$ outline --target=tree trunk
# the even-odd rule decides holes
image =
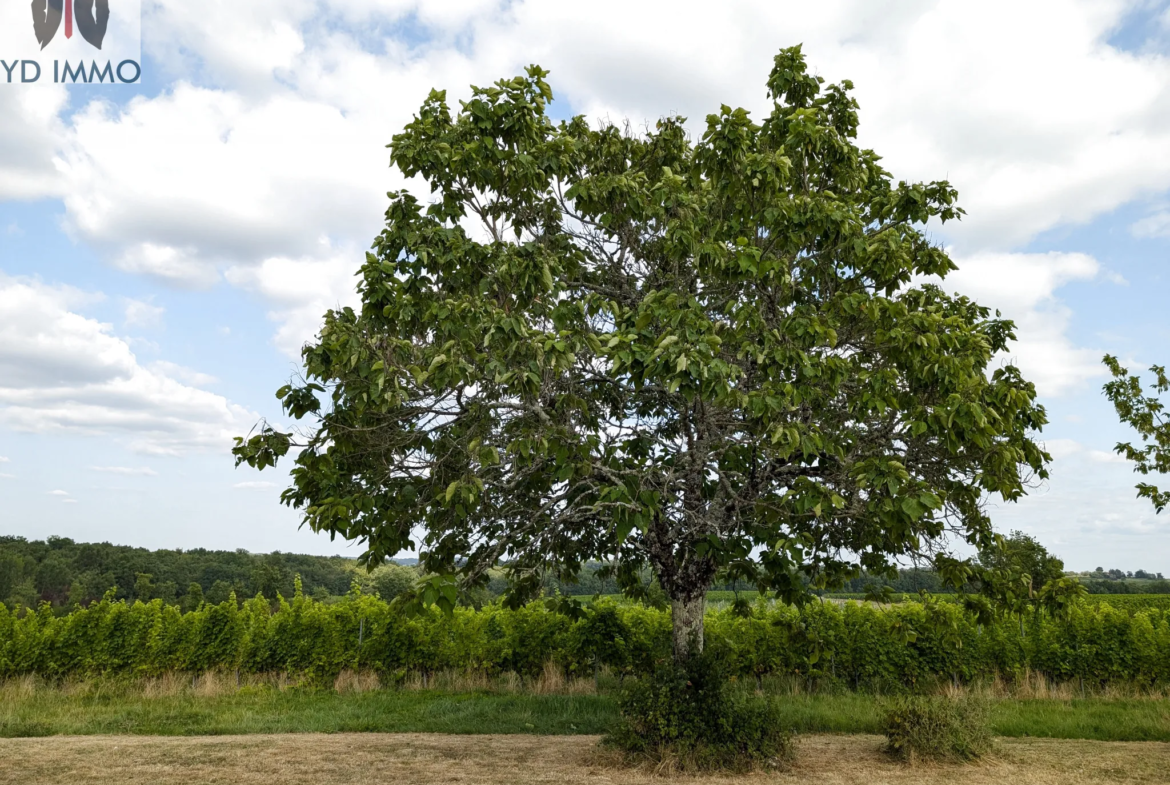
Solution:
[[[694,598],[686,599],[672,599],[673,656],[676,663],[685,662],[692,654],[699,654],[703,651],[704,632],[705,591]]]

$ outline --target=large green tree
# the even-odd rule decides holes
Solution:
[[[456,582],[483,582],[490,567],[503,562],[517,599],[538,588],[543,571],[569,578],[588,559],[605,559],[627,591],[638,592],[641,570],[648,564],[672,603],[676,658],[701,648],[705,592],[717,577],[744,580],[797,601],[809,586],[832,586],[860,571],[888,572],[897,559],[926,556],[961,581],[965,567],[944,554],[952,535],[984,547],[994,535],[982,505],[990,493],[1016,500],[1030,475],[1043,476],[1047,456],[1030,438],[1046,421],[1033,389],[1010,364],[991,369],[991,359],[1013,340],[1012,325],[971,301],[920,281],[956,269],[924,227],[960,215],[949,183],[895,184],[875,153],[855,146],[858,116],[849,81],[832,86],[809,74],[799,47],[781,51],[766,82],[772,109],[757,123],[746,110],[721,107],[694,141],[679,117],[665,118],[644,133],[579,117],[556,124],[545,113],[552,94],[541,69],[479,89],[453,113],[443,92],[433,92],[390,146],[393,166],[431,186],[425,205],[406,192],[392,193],[385,224],[360,272],[361,308],[329,311],[317,339],[304,348],[305,379],[278,391],[287,413],[307,424],[295,434],[262,427],[235,447],[236,460],[263,468],[300,446],[284,502],[301,510],[310,528],[365,543],[370,562],[418,546],[423,568],[436,576],[423,599],[454,602]]]

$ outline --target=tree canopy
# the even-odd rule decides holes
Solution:
[[[1088,593],[1087,587],[1075,578],[1065,576],[1063,561],[1052,554],[1034,537],[1017,530],[980,548],[978,556],[979,569],[980,597],[966,597],[968,607],[984,620],[998,613],[1015,613],[1021,616],[1028,608],[1039,608],[1058,615],[1064,614],[1077,599]]]
[[[1049,458],[1031,438],[1047,421],[1032,386],[1013,365],[991,366],[1014,338],[1012,322],[935,284],[956,266],[926,234],[927,222],[957,219],[956,192],[947,182],[896,183],[873,151],[857,147],[858,111],[848,80],[832,86],[808,72],[800,46],[780,51],[766,82],[771,109],[758,123],[746,110],[722,106],[693,140],[682,117],[666,117],[644,132],[578,117],[555,124],[546,113],[552,93],[542,68],[478,89],[453,112],[443,91],[434,91],[390,146],[392,164],[431,187],[426,205],[406,191],[391,193],[385,225],[360,271],[361,308],[329,311],[317,339],[303,348],[304,377],[277,392],[287,413],[305,424],[288,433],[266,424],[235,447],[236,460],[262,468],[299,446],[284,502],[301,510],[310,528],[364,543],[371,563],[413,547],[434,579],[423,599],[453,604],[457,582],[482,583],[490,566],[503,562],[517,599],[539,587],[542,572],[570,578],[587,559],[604,559],[627,591],[639,592],[641,568],[649,564],[673,604],[677,654],[684,658],[701,629],[704,593],[716,578],[742,580],[796,602],[811,587],[835,586],[861,571],[889,574],[898,559],[925,557],[956,582],[969,578],[969,562],[946,555],[953,537],[983,548],[995,537],[983,504],[991,493],[1015,501]]]
[[[1052,554],[1036,538],[1017,530],[993,545],[980,550],[978,558],[980,565],[988,569],[999,570],[1026,576],[1027,582],[1037,591],[1050,582],[1064,577],[1064,562]]]
[[[1121,422],[1133,428],[1141,439],[1141,446],[1136,446],[1131,442],[1118,443],[1114,450],[1134,464],[1134,471],[1144,476],[1170,473],[1170,421],[1158,396],[1170,390],[1170,381],[1164,367],[1155,365],[1149,368],[1154,377],[1149,389],[1155,394],[1147,396],[1143,394],[1140,376],[1130,373],[1115,356],[1107,355],[1102,359],[1114,378],[1105,384],[1103,390],[1106,396],[1113,404]],[[1138,498],[1148,498],[1159,514],[1170,502],[1170,491],[1163,491],[1154,483],[1140,482],[1136,485]]]

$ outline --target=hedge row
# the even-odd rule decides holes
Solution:
[[[495,674],[509,671],[531,678],[553,661],[570,674],[590,674],[598,664],[624,674],[643,672],[670,653],[670,612],[606,601],[595,603],[577,620],[550,611],[540,602],[512,611],[492,604],[480,610],[461,608],[448,617],[437,612],[407,617],[380,599],[354,592],[338,603],[323,604],[301,594],[273,604],[260,596],[242,603],[207,604],[186,614],[157,600],[147,603],[104,600],[59,618],[49,608],[17,615],[0,604],[0,678],[34,673],[49,677],[103,674],[158,674],[170,671],[286,672],[324,683],[346,668],[376,670],[391,679],[410,673],[449,670]],[[980,626],[953,603],[908,602],[883,608],[855,603],[812,603],[801,609],[759,602],[746,615],[725,607],[707,614],[707,642],[743,680],[784,673],[858,689],[913,689],[945,680],[968,682],[997,674],[1012,677],[1031,669],[1060,682],[1082,678],[1086,683],[1170,683],[1170,611],[1143,609],[1132,612],[1103,603],[1081,603],[1063,620],[1036,615]]]

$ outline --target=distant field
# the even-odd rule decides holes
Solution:
[[[1170,610],[1170,594],[1092,594],[1085,597],[1086,602],[1097,604],[1107,604],[1119,609],[1132,611],[1142,609]],[[734,602],[737,597],[753,602],[760,599],[760,594],[752,589],[738,592],[728,591],[712,591],[707,594],[708,603],[718,605]],[[862,593],[825,593],[821,598],[825,600],[838,601],[866,601],[866,595]],[[602,598],[619,602],[633,602],[620,595],[574,595],[574,599],[586,603]],[[907,601],[918,601],[918,594],[894,593],[888,601],[895,604]],[[952,594],[934,594],[932,598],[944,602],[958,602],[961,595]]]
[[[752,603],[762,597],[756,590],[744,590],[739,592],[731,591],[711,591],[706,594],[708,603],[717,604],[734,602],[738,597]],[[629,599],[619,594],[608,594],[604,595],[573,595],[574,599],[586,603],[600,599],[604,599],[619,602],[638,602]],[[827,599],[847,599],[864,600],[865,594],[854,594],[836,593],[823,595]],[[894,601],[901,601],[903,595],[894,595]],[[772,595],[767,595],[767,599],[773,599]]]
[[[752,602],[760,598],[760,594],[754,590],[746,590],[741,592],[727,591],[711,591],[707,593],[707,602],[712,603],[729,603],[734,601],[738,596]],[[598,599],[604,599],[622,603],[631,602],[639,602],[630,599],[620,594],[607,594],[603,595],[572,595],[574,599],[588,604]]]
[[[507,785],[614,783],[648,785],[676,780],[648,770],[615,769],[612,760],[597,748],[597,737],[467,736],[408,734],[294,734],[278,736],[236,736],[181,738],[74,737],[0,740],[0,785],[106,785],[203,785],[211,783],[305,785],[368,785],[389,782],[438,784],[475,783]],[[903,765],[881,753],[882,739],[874,736],[813,736],[798,738],[797,759],[789,769],[746,776],[688,776],[682,781],[695,785],[750,782],[849,785],[1034,785],[1145,784],[1164,783],[1170,766],[1170,745],[1150,743],[1115,743],[1021,739],[1001,740],[993,759],[974,765]]]

